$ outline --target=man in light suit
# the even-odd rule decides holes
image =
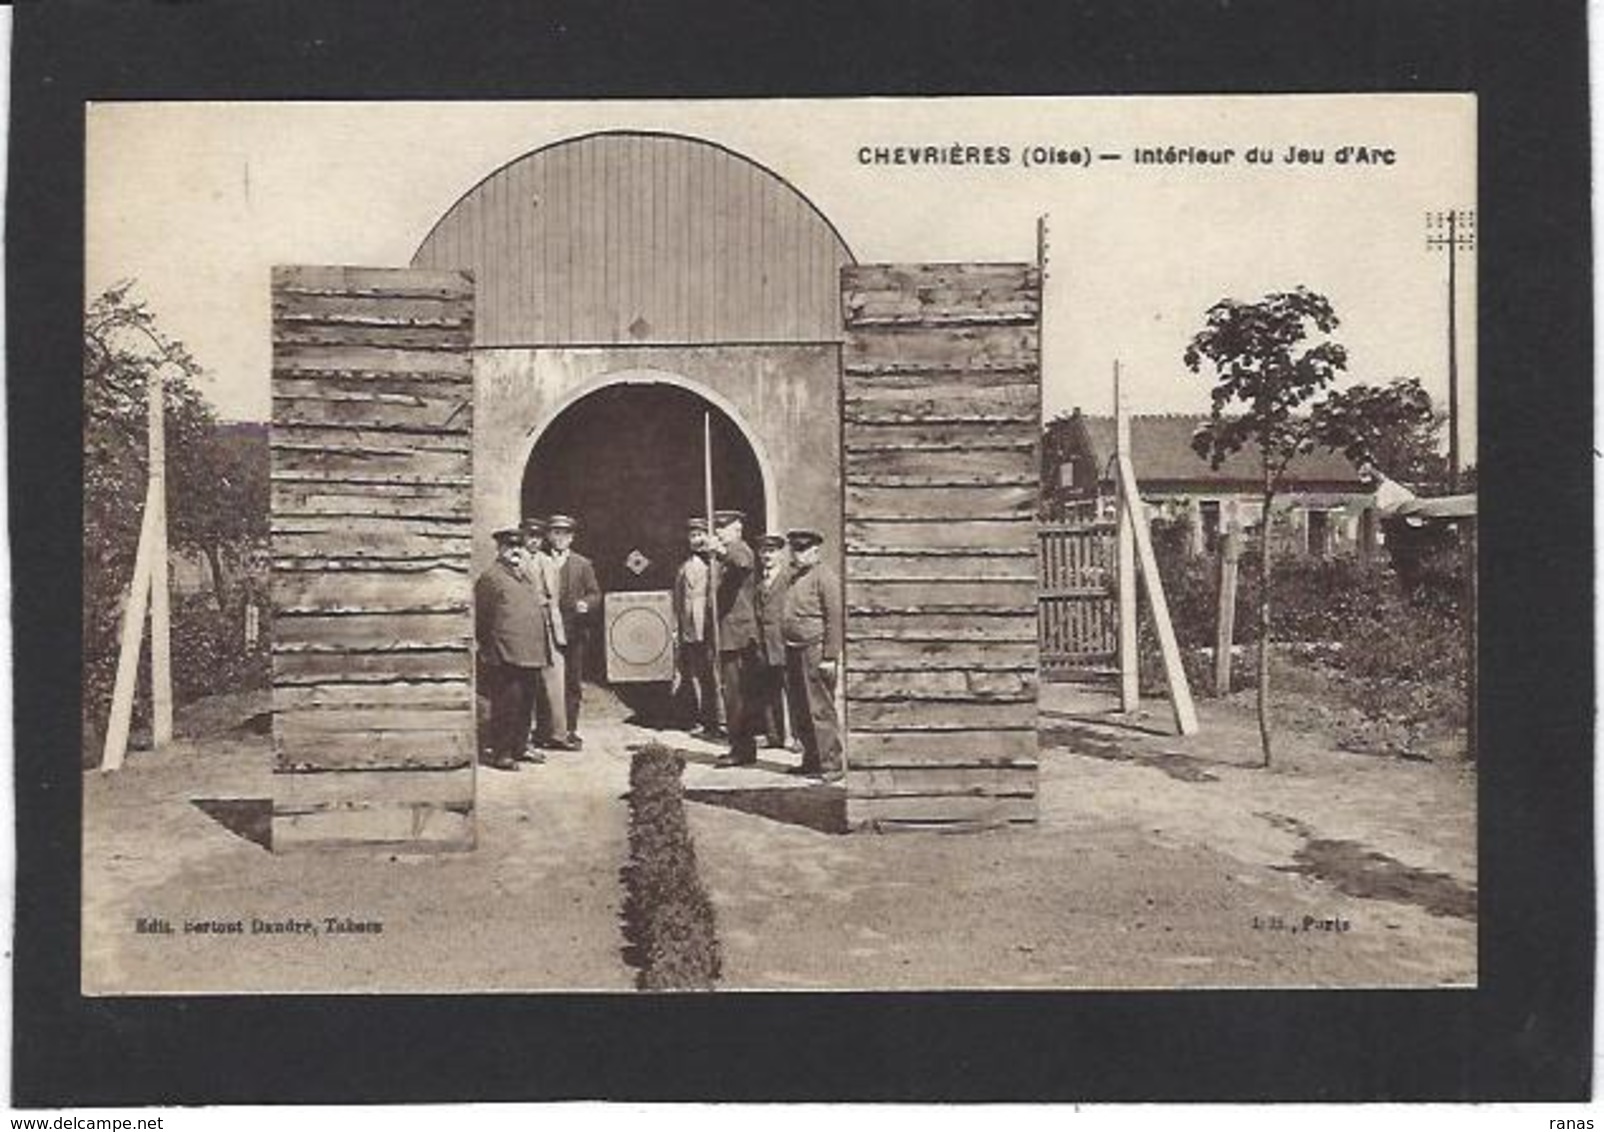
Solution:
[[[518,761],[544,761],[539,755],[531,756],[525,751],[537,685],[554,658],[542,598],[527,568],[527,550],[521,530],[509,528],[494,532],[498,560],[475,581],[475,635],[490,702],[489,751],[485,764],[500,770],[516,770]]]
[[[692,517],[686,526],[690,553],[676,572],[672,593],[672,604],[680,698],[692,722],[700,725],[698,736],[708,739],[721,738],[720,711],[715,689],[711,640],[710,543],[706,520]]]
[[[592,561],[572,549],[577,523],[570,515],[554,514],[547,521],[547,537],[550,547],[550,557],[556,568],[558,606],[566,638],[563,655],[567,741],[576,748],[583,745],[577,730],[581,703],[587,641],[596,610],[600,607],[602,595]]]
[[[535,703],[534,728],[529,742],[532,749],[577,750],[569,740],[566,716],[566,668],[563,651],[567,643],[566,629],[558,601],[560,581],[557,565],[550,553],[546,541],[547,529],[544,520],[528,516],[520,525],[530,547],[525,569],[540,596],[553,661],[541,671]]]

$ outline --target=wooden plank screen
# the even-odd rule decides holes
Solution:
[[[1113,522],[1106,519],[1039,524],[1041,571],[1040,610],[1041,642],[1041,672],[1043,680],[1072,680],[1108,675],[1117,653],[1117,610],[1114,596],[1116,571]]]
[[[847,626],[845,667],[849,823],[881,826],[1034,821],[1036,816],[1038,636],[1037,453],[1040,425],[1040,270],[1029,265],[863,265],[843,270],[843,300],[848,337],[843,352]]]
[[[273,272],[272,472],[273,733],[276,758],[272,845],[380,844],[419,849],[468,848],[473,842],[475,732],[470,578],[473,283],[465,272],[333,267],[281,267]]]

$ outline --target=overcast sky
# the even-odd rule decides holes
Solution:
[[[1050,251],[1044,330],[1044,397],[1048,415],[1075,406],[1109,412],[1111,364],[1120,359],[1133,411],[1206,411],[1209,380],[1186,372],[1180,355],[1211,303],[1305,284],[1329,296],[1342,320],[1351,381],[1415,375],[1445,408],[1447,380],[1446,260],[1425,247],[1427,211],[1475,206],[1475,102],[1466,95],[1193,98],[899,99],[737,102],[439,103],[126,103],[88,108],[87,286],[92,293],[132,276],[169,333],[185,341],[210,375],[205,390],[224,418],[265,419],[269,405],[269,267],[278,263],[405,265],[437,218],[482,177],[527,151],[593,130],[641,128],[685,133],[718,142],[784,175],[834,223],[860,262],[1034,259],[1037,215],[1049,215]],[[1467,460],[1474,458],[1475,253],[1460,257],[1461,434]],[[866,166],[861,147],[1008,146],[1008,165]],[[1137,164],[1136,151],[1173,147],[1235,150],[1225,165]],[[1036,146],[1122,155],[1119,161],[1025,167],[1022,160]],[[1392,152],[1392,164],[1336,163],[1344,146]],[[1293,146],[1324,152],[1323,164],[1286,164]],[[1250,147],[1273,153],[1271,165],[1248,163]]]

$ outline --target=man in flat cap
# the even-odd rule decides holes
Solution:
[[[783,534],[767,533],[758,538],[756,544],[761,567],[754,591],[754,608],[757,625],[758,651],[754,690],[757,725],[762,728],[768,748],[784,749],[786,743],[785,698],[784,694],[786,653],[782,630],[783,608],[791,577],[787,540]]]
[[[476,639],[490,701],[489,749],[485,764],[503,770],[516,770],[518,760],[541,761],[539,757],[525,753],[540,673],[551,664],[552,656],[541,596],[526,565],[527,550],[523,533],[514,527],[494,531],[498,559],[474,582]]]
[[[720,737],[719,708],[714,688],[710,619],[710,538],[705,518],[691,518],[686,525],[690,553],[676,573],[672,593],[672,605],[681,696],[691,701],[689,715],[700,727],[699,736],[710,739]]]
[[[550,552],[546,520],[531,516],[523,519],[520,528],[525,536],[528,549],[525,569],[540,596],[551,661],[541,672],[535,703],[533,731],[528,742],[533,749],[577,750],[569,741],[566,714],[566,669],[564,653],[567,643],[566,628],[558,600],[560,581],[556,564]]]
[[[588,639],[596,610],[600,607],[602,595],[593,564],[587,557],[572,549],[577,521],[568,515],[554,514],[547,519],[547,537],[558,580],[558,605],[566,639],[563,649],[564,683],[564,703],[567,727],[566,740],[575,748],[583,746],[578,727]]]
[[[731,748],[719,765],[742,766],[756,763],[756,722],[751,706],[755,698],[753,685],[758,664],[755,607],[756,558],[743,536],[744,513],[734,510],[715,511],[711,550],[713,608],[717,619],[718,662],[726,725]]]
[[[840,652],[841,598],[839,583],[832,570],[821,561],[823,537],[816,529],[794,529],[787,534],[793,557],[792,580],[785,599],[782,628],[786,651],[787,690],[796,704],[793,718],[803,750],[801,772],[836,780],[841,774],[841,748],[834,698]]]

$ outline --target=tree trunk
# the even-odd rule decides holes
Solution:
[[[1264,768],[1270,767],[1272,759],[1272,744],[1269,701],[1270,687],[1272,516],[1271,507],[1273,495],[1268,486],[1263,498],[1263,517],[1261,525],[1261,549],[1259,565],[1259,577],[1257,679],[1257,712]]]
[[[207,542],[204,547],[204,553],[211,573],[214,596],[220,612],[226,612],[228,608],[226,581],[216,543]]]

